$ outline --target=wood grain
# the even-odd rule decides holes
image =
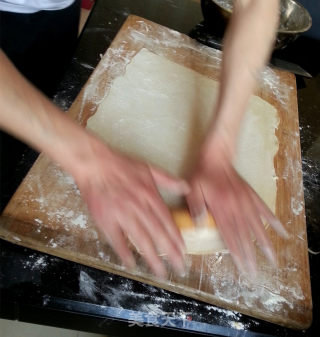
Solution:
[[[247,275],[239,275],[228,254],[219,253],[212,255],[186,257],[187,273],[183,276],[175,275],[168,266],[170,273],[168,280],[160,280],[151,275],[139,254],[135,253],[137,260],[137,267],[134,271],[125,269],[97,231],[82,201],[78,190],[71,177],[62,171],[46,157],[41,154],[5,209],[1,218],[0,237],[12,242],[80,263],[111,272],[160,287],[213,304],[285,326],[298,329],[306,329],[312,322],[312,307],[302,180],[296,85],[294,76],[286,72],[268,70],[256,94],[276,107],[280,118],[280,123],[276,134],[279,141],[279,150],[274,160],[277,177],[277,193],[276,214],[292,236],[287,241],[280,238],[269,228],[268,232],[276,252],[278,268],[272,267],[257,249],[257,257],[259,272],[257,278],[253,279]],[[141,18],[130,15],[94,72],[68,112],[70,116],[83,125],[96,110],[99,103],[110,87],[114,79],[124,73],[127,64],[142,47],[175,62],[195,70],[212,79],[219,80],[220,73],[221,53],[212,49],[200,45],[186,36]]]

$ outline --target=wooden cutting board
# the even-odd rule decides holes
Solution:
[[[45,156],[41,154],[3,212],[1,219],[0,237],[12,242],[70,260],[170,290],[174,292],[288,327],[306,329],[312,322],[312,309],[302,177],[299,130],[295,78],[292,74],[269,69],[264,72],[260,87],[256,94],[276,107],[281,120],[276,134],[280,145],[274,163],[277,176],[277,191],[276,214],[291,234],[291,238],[287,241],[278,237],[272,230],[268,229],[268,233],[276,250],[278,269],[273,268],[258,250],[257,257],[259,268],[258,277],[254,280],[249,276],[239,275],[228,254],[217,253],[212,255],[186,257],[187,272],[185,276],[178,276],[171,271],[168,280],[159,280],[151,274],[140,256],[136,254],[138,268],[134,271],[128,271],[121,264],[110,248],[101,240],[85,207],[73,179],[54,164]],[[212,79],[219,80],[221,57],[221,52],[201,45],[184,35],[136,16],[130,16],[127,20],[83,89],[67,113],[84,126],[89,117],[94,114],[100,101],[111,86],[115,78],[124,73],[126,66],[138,51],[145,48],[172,61],[190,68]]]

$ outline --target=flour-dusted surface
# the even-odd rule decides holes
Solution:
[[[87,122],[87,127],[102,138],[114,149],[127,155],[160,167],[174,176],[187,177],[194,167],[199,150],[214,117],[215,108],[219,87],[218,82],[149,51],[143,47],[132,59],[125,69],[125,73],[117,77],[108,91],[96,112]],[[278,150],[278,141],[275,134],[279,121],[276,109],[271,105],[257,96],[253,96],[251,100],[241,127],[235,164],[238,171],[244,178],[257,192],[274,213],[277,191],[274,158]],[[202,252],[209,253],[224,249],[223,241],[215,228],[207,233],[191,230],[185,235],[187,252],[198,253]],[[179,206],[180,199],[172,195],[162,193],[164,199],[169,206]],[[184,225],[178,223],[180,228]]]
[[[197,301],[181,296],[177,296],[165,291],[160,288],[155,288],[149,285],[135,282],[127,278],[120,279],[116,275],[106,274],[105,279],[96,276],[92,270],[86,270],[82,269],[79,273],[79,294],[84,301],[121,310],[134,310],[129,317],[132,322],[142,317],[142,313],[147,315],[144,322],[146,324],[155,323],[164,317],[181,320],[215,324],[240,330],[246,330],[251,329],[259,325],[259,322],[253,319],[246,318],[240,313],[230,310],[223,309],[212,305],[206,305]]]
[[[96,133],[102,138],[113,148],[125,154],[160,167],[175,176],[186,177],[191,171],[194,165],[200,148],[213,118],[219,86],[217,82],[192,70],[170,61],[151,52],[146,49],[141,49],[133,58],[127,66],[123,75],[117,77],[101,103],[97,111],[87,122],[87,127]],[[235,165],[238,171],[251,185],[274,212],[277,192],[274,158],[278,150],[278,141],[275,133],[279,120],[276,109],[270,104],[255,95],[251,100],[242,124],[238,141],[238,147]],[[175,205],[176,201],[170,196],[164,196],[169,205]]]
[[[186,275],[176,275],[169,267],[169,280],[160,280],[152,276],[140,256],[135,253],[138,267],[134,270],[126,270],[95,229],[73,181],[55,165],[42,155],[35,164],[4,212],[8,219],[0,229],[0,236],[10,241],[47,252],[55,255],[160,287],[222,307],[295,328],[306,328],[311,322],[312,310],[303,199],[298,121],[297,114],[296,94],[293,77],[285,73],[272,70],[267,77],[262,76],[263,85],[256,91],[256,95],[274,106],[278,112],[280,121],[276,134],[279,141],[279,150],[274,160],[277,188],[276,213],[291,234],[290,240],[285,241],[275,235],[269,228],[268,233],[276,251],[278,268],[271,267],[263,256],[257,251],[259,271],[257,279],[238,274],[228,254],[217,254],[201,256],[186,256]],[[95,113],[98,107],[110,90],[116,78],[125,74],[126,68],[137,53],[144,48],[157,55],[191,69],[215,81],[219,80],[220,73],[221,53],[212,49],[198,45],[188,37],[137,17],[130,17],[106,54],[83,90],[69,111],[70,116],[85,125],[89,117]],[[90,281],[83,276],[82,281],[90,285]],[[234,328],[241,328],[235,319]]]

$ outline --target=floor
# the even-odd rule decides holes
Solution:
[[[51,337],[95,337],[104,336],[106,335],[95,334],[78,331],[51,327],[47,326],[26,323],[15,321],[0,319],[0,337],[44,337],[42,336]],[[79,33],[80,33],[90,13],[89,10],[82,9],[80,18]]]
[[[40,325],[26,323],[15,321],[0,319],[0,337],[44,337],[42,336],[51,337],[102,337],[106,335],[96,334],[64,329]]]

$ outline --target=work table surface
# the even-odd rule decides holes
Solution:
[[[127,335],[146,334],[163,335],[165,329],[166,334],[178,335],[188,331],[213,335],[224,336],[313,336],[319,328],[319,280],[320,255],[309,254],[314,308],[314,322],[311,328],[304,332],[293,331],[230,311],[219,308],[134,281],[67,261],[8,243],[0,240],[0,317],[103,333],[110,335]],[[110,1],[98,0],[81,36],[72,62],[53,100],[63,109],[67,109],[76,97],[128,15],[135,14],[186,34],[202,19],[199,2],[194,0],[116,0]],[[313,75],[313,79],[297,78],[300,126],[308,234],[310,252],[320,251],[320,182],[320,101],[319,90],[320,86],[319,63],[319,42],[301,36],[298,40],[276,56],[299,64]],[[27,151],[15,173],[15,184],[18,185],[26,174],[36,157],[34,151]],[[172,318],[176,312],[184,313],[190,324],[186,325],[182,320]],[[137,323],[143,315],[145,324]],[[9,195],[12,191],[3,191]],[[157,326],[151,328],[150,323]]]

